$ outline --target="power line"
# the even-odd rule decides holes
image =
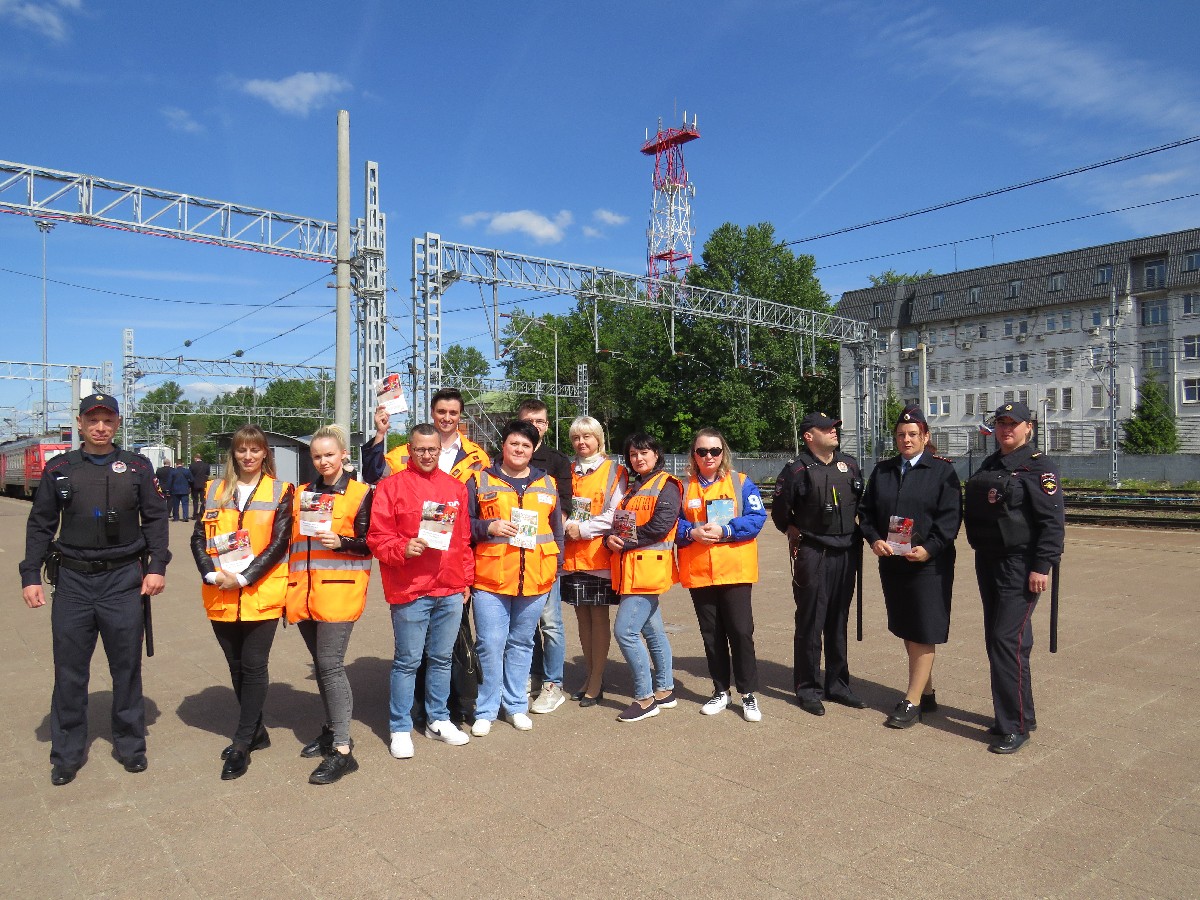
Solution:
[[[996,196],[1109,166],[1198,142],[1200,142],[1200,134],[1099,162],[1077,167],[1066,171],[979,193],[963,198],[945,202],[851,226],[845,227],[803,238],[783,242],[784,246],[799,244],[857,231],[883,224],[894,222],[961,205],[978,200]]]

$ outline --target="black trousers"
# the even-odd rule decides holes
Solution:
[[[52,603],[51,620],[55,677],[51,709],[51,763],[76,770],[84,763],[87,749],[87,718],[90,666],[98,635],[103,642],[113,687],[111,719],[113,743],[118,758],[125,759],[146,751],[145,720],[141,675],[142,644],[144,623],[141,602],[142,569],[135,561],[109,573],[85,574],[62,567]]]
[[[192,519],[199,519],[204,510],[205,493],[203,489],[194,489],[191,493],[192,505]]]
[[[758,675],[753,634],[754,626],[751,602],[752,584],[732,584],[689,589],[692,599],[701,633],[710,674],[717,692],[728,692],[731,685],[731,660],[733,680],[741,694],[749,694],[758,690]]]
[[[796,695],[802,699],[815,699],[848,691],[850,684],[847,656],[847,626],[851,597],[854,589],[857,556],[854,548],[840,550],[826,548],[813,543],[800,542],[794,562],[793,593],[796,604],[794,650],[794,678]],[[824,641],[825,673],[822,692],[821,665],[822,641]]]
[[[1033,644],[1032,616],[1039,596],[1028,591],[1029,561],[1023,556],[993,556],[977,553],[975,559],[976,571],[983,607],[985,644],[989,661],[992,695],[996,724],[1001,734],[1026,733],[1036,720],[1031,684],[1030,655]]]
[[[279,621],[278,617],[260,621],[211,622],[215,636],[226,658],[230,670],[232,685],[240,706],[239,720],[233,738],[233,743],[249,746],[262,719],[262,715],[269,683],[268,666],[269,656]]]

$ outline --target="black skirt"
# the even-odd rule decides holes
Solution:
[[[560,580],[561,600],[573,606],[589,606],[618,605],[619,596],[613,591],[610,578],[601,577],[584,572],[570,572],[563,575]]]
[[[949,548],[937,557],[924,563],[914,563],[899,557],[879,558],[880,577],[887,613],[889,631],[901,639],[924,644],[940,644],[948,641],[954,571],[955,554],[953,548]]]

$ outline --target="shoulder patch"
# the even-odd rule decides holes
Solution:
[[[953,463],[953,460],[947,457],[942,456],[934,455],[933,459],[934,458],[942,461],[948,463]]]
[[[1035,451],[1031,456],[1030,459],[1036,459],[1040,458],[1043,454],[1039,451]]]
[[[1048,495],[1054,495],[1058,489],[1057,476],[1053,473],[1048,472],[1042,474],[1040,481],[1042,491]]]

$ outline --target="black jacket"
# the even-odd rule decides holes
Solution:
[[[559,498],[559,508],[565,520],[571,514],[573,493],[572,480],[572,464],[569,458],[559,450],[549,446],[543,441],[533,453],[531,459],[531,465],[544,471],[555,481]]]
[[[900,473],[903,460],[899,455],[879,462],[872,473],[859,508],[860,526],[868,545],[887,538],[890,516],[899,516],[913,520],[912,546],[923,546],[932,560],[953,545],[962,521],[961,485],[952,462],[925,452],[901,481]]]
[[[1024,555],[1031,558],[1031,571],[1046,575],[1062,556],[1065,538],[1065,514],[1058,468],[1052,459],[1027,444],[1005,456],[998,451],[987,458],[966,483],[964,517],[968,541],[977,552],[992,555]]]
[[[275,510],[270,541],[264,552],[256,556],[246,569],[240,573],[248,585],[253,584],[288,555],[292,531],[294,487],[288,483]],[[201,575],[205,575],[216,570],[213,558],[207,551],[207,540],[203,518],[197,519],[190,544],[194,560]]]

